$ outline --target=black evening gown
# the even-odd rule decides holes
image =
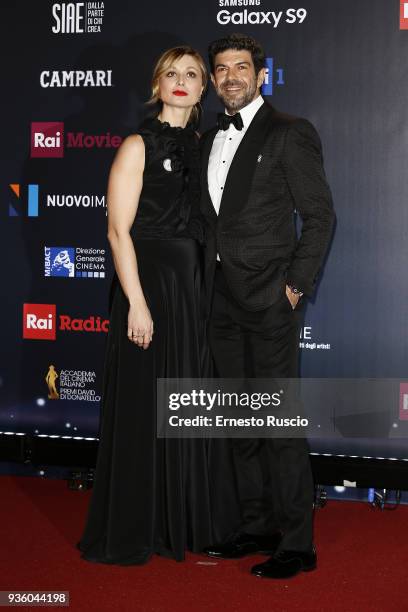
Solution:
[[[208,441],[201,439],[157,439],[156,434],[156,377],[208,377],[212,375],[205,323],[202,312],[204,303],[200,239],[201,227],[192,205],[198,207],[199,159],[197,136],[191,127],[175,128],[156,119],[148,119],[138,130],[145,143],[145,169],[138,209],[131,231],[136,253],[141,284],[154,324],[153,341],[145,351],[127,338],[128,301],[115,275],[111,292],[110,323],[104,369],[98,455],[93,489],[84,533],[77,546],[88,561],[126,565],[145,563],[155,553],[178,560],[183,560],[186,549],[197,552],[213,541],[212,518],[210,493]]]

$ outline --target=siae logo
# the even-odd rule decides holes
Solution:
[[[52,28],[53,34],[72,34],[95,33],[100,33],[103,22],[104,14],[104,2],[61,2],[52,4],[52,14],[54,22]]]
[[[266,72],[264,83],[263,82],[261,93],[266,96],[273,96],[274,85],[280,86],[284,84],[284,79],[283,74],[284,72],[282,68],[274,68],[274,59],[270,57],[265,58]]]
[[[50,158],[48,157],[61,158],[64,156],[64,122],[31,122],[31,157]],[[65,146],[67,148],[76,148],[83,149],[96,148],[100,149],[113,148],[118,148],[122,141],[122,137],[117,135],[113,135],[109,132],[99,135],[90,135],[83,132],[67,132]]]
[[[35,184],[29,184],[27,187],[27,216],[32,217],[38,217],[39,201],[39,186]],[[21,185],[16,183],[13,183],[9,185],[13,199],[9,204],[9,216],[14,217],[19,216],[23,216],[22,208]]]
[[[54,20],[54,24],[52,27],[52,32],[57,34],[62,33],[60,34],[85,33],[85,2],[79,2],[75,3],[71,2],[72,3],[54,3],[52,7],[52,13]]]

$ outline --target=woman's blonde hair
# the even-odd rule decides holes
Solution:
[[[153,105],[161,102],[159,96],[159,78],[172,66],[174,62],[186,55],[193,57],[197,62],[199,66],[202,78],[203,93],[207,85],[208,75],[206,65],[201,55],[196,50],[189,46],[179,46],[167,50],[160,56],[154,68],[151,85],[152,91],[151,96],[147,103]],[[201,111],[200,106],[200,100],[193,106],[188,122],[199,121]]]

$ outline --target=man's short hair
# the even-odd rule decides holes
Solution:
[[[225,37],[214,41],[210,44],[208,49],[210,68],[212,73],[214,74],[215,65],[214,64],[216,55],[230,49],[239,50],[246,50],[250,52],[254,66],[256,76],[261,69],[265,67],[265,54],[263,49],[259,43],[252,37],[239,33],[235,33]]]

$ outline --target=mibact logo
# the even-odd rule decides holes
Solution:
[[[84,278],[105,279],[106,254],[105,249],[75,247],[54,247],[44,246],[44,277]]]
[[[274,68],[274,58],[268,57],[265,60],[266,73],[264,82],[262,86],[262,95],[267,96],[272,96],[274,89],[274,85],[280,86],[284,85],[284,78],[283,76],[284,72],[282,68]]]
[[[46,246],[44,250],[45,260],[45,269],[44,276],[65,277],[75,277],[75,249],[71,247],[48,247]]]
[[[64,154],[64,124],[61,122],[31,122],[31,158],[43,158],[45,157],[62,158]]]
[[[56,305],[44,304],[23,304],[23,339],[56,340]]]
[[[23,210],[21,194],[21,185],[17,183],[13,183],[9,185],[13,200],[9,203],[9,217],[23,216],[25,214]],[[29,184],[27,187],[27,216],[32,217],[38,217],[39,201],[39,186],[35,184]]]

